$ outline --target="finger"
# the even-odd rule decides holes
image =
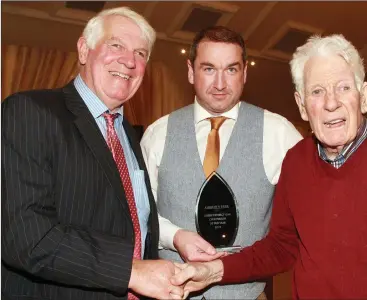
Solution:
[[[170,285],[169,288],[169,293],[170,295],[174,295],[180,297],[177,299],[182,299],[183,295],[184,295],[184,291],[182,287],[178,286]]]
[[[190,292],[187,290],[185,290],[184,293],[183,299],[186,299],[188,296]]]
[[[179,268],[175,266],[174,273],[172,276],[173,276],[180,273],[181,271],[182,273],[182,269]]]
[[[185,299],[184,296],[180,296],[175,294],[170,293],[169,295],[171,296],[167,299]]]
[[[206,262],[211,261],[223,256],[224,255],[223,252],[219,252],[213,255],[210,255],[206,253],[198,253],[198,252],[195,254],[196,255],[191,257],[190,262]]]
[[[182,270],[186,268],[188,266],[186,265],[188,264],[184,263],[173,262],[173,263],[176,268],[175,267],[175,271],[177,267],[179,270]]]
[[[186,282],[187,280],[191,278],[195,275],[194,268],[193,268],[188,267],[184,269],[170,278],[171,283],[176,286],[179,286]]]
[[[217,259],[224,256],[228,255],[227,252],[217,252],[216,254],[212,256],[213,261],[215,259]]]
[[[198,248],[200,250],[208,254],[209,255],[213,255],[217,253],[215,248],[209,243],[201,237],[199,235],[199,239],[196,245]]]
[[[184,293],[189,292],[194,292],[200,290],[201,290],[207,286],[204,282],[198,282],[190,281],[185,285],[184,292]]]

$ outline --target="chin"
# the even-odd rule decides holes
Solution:
[[[112,99],[116,99],[116,101],[120,102],[124,102],[127,100],[124,100],[128,97],[127,96],[126,94],[117,93],[113,93],[115,94],[111,94],[108,96]]]
[[[347,138],[343,137],[344,138],[338,137],[331,137],[327,138],[324,138],[322,144],[329,148],[336,148],[343,147],[349,143],[350,142]]]

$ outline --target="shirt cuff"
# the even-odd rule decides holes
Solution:
[[[159,219],[160,237],[159,242],[161,247],[172,250],[177,251],[173,244],[173,240],[176,233],[181,228],[175,225],[168,220],[160,216],[159,215]]]

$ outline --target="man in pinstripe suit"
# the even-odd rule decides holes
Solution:
[[[130,99],[140,86],[155,39],[155,31],[141,16],[126,7],[104,11],[89,21],[77,45],[81,67],[79,76],[62,89],[23,92],[11,96],[3,103],[2,156],[2,296],[6,299],[133,299],[133,294],[159,298],[179,298],[183,295],[181,287],[172,286],[169,280],[175,271],[175,266],[169,261],[157,260],[158,236],[158,223],[156,209],[140,148],[131,127],[123,116],[123,103]],[[107,127],[103,114],[107,112],[117,114],[114,127],[126,158],[126,162],[135,200],[141,236],[142,252],[140,260],[133,257],[135,235],[126,195],[117,166],[106,143]]]

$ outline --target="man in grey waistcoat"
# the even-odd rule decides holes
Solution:
[[[239,216],[239,226],[234,244],[246,247],[263,238],[267,234],[270,218],[273,192],[278,180],[282,161],[288,149],[294,146],[302,137],[292,124],[283,117],[240,100],[247,75],[247,66],[245,45],[241,35],[225,27],[217,26],[205,29],[198,33],[193,41],[188,62],[188,81],[194,85],[196,95],[194,103],[161,118],[148,127],[142,139],[141,144],[159,214],[161,258],[177,261],[210,261],[223,255],[197,233],[195,222],[195,208],[198,194],[207,177],[214,171],[220,175],[230,187],[236,199]],[[263,291],[266,283],[255,282],[238,285],[214,286],[196,295],[197,299],[262,299],[266,297]],[[217,164],[213,163],[213,144],[217,152]]]

